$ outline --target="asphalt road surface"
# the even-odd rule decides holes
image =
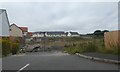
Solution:
[[[118,70],[118,65],[106,63],[95,61],[90,60],[82,58],[78,56],[74,55],[69,55],[69,54],[56,51],[51,51],[53,52],[39,52],[29,53],[18,55],[14,55],[9,57],[3,58],[2,63],[3,67],[2,65],[3,68],[1,69],[6,70],[15,70],[19,71],[26,70]]]

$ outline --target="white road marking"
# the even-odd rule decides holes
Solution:
[[[26,64],[26,65],[19,69],[17,72],[19,72],[26,68],[26,67],[30,65],[31,64]]]

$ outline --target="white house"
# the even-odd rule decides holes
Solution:
[[[10,36],[17,37],[23,37],[23,30],[22,32],[21,28],[19,28],[16,24],[12,24],[11,26],[10,24]]]
[[[67,37],[65,36],[74,37],[79,37],[80,36],[78,32],[69,32],[65,33],[64,31],[48,31],[44,32],[34,32],[32,37],[34,38],[37,37],[35,38],[46,37]]]
[[[34,32],[32,36],[33,37],[45,37],[45,32]]]
[[[10,26],[7,13],[5,9],[0,9],[0,37],[9,37],[10,33],[9,32],[9,24]]]
[[[55,31],[51,32],[45,32],[45,36],[48,37],[65,37],[66,35],[67,34],[63,31]]]
[[[67,36],[72,37],[79,37],[80,36],[78,32],[68,32]]]

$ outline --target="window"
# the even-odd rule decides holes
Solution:
[[[8,30],[13,31],[11,29]]]

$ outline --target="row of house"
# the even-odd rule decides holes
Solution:
[[[41,32],[28,32],[28,28],[26,27],[19,27],[15,24],[11,24],[13,25],[10,25],[10,36],[19,37],[23,37],[27,39],[31,39],[29,38],[33,37],[31,38],[36,37],[67,37],[65,36],[74,37],[79,37],[79,33],[77,32],[71,32],[57,31],[53,31],[49,32],[51,31],[47,32],[49,31]]]
[[[0,9],[0,26],[1,24],[0,28],[1,26],[0,30],[1,28],[0,33],[0,37],[11,37],[13,39],[15,37],[19,38],[23,41],[22,42],[26,40],[29,40],[30,38],[39,37],[62,37],[71,36],[72,37],[79,36],[79,33],[75,32],[71,32],[57,31],[52,31],[38,32],[28,32],[28,27],[20,27],[15,24],[14,23],[10,25],[7,13],[5,9]]]
[[[18,26],[15,24],[14,23],[10,25],[7,13],[5,9],[0,9],[0,23],[1,21],[0,26],[1,24],[0,28],[1,26],[0,30],[1,28],[0,33],[0,37],[6,37],[10,38],[11,41],[15,41],[15,39],[19,39],[19,40],[21,44],[22,45],[23,45],[27,42],[31,40],[36,37],[40,38],[41,37],[79,37],[80,36],[78,32],[71,32],[57,31],[48,31],[40,32],[42,31],[38,32],[28,32],[28,27],[22,27]]]
[[[0,9],[0,19],[1,21],[0,22],[2,22],[1,25],[2,29],[1,27],[2,30],[0,30],[1,31],[0,34],[2,36],[6,36],[10,37],[8,36],[17,37],[23,37],[21,38],[25,37],[23,38],[37,37],[61,37],[70,36],[74,37],[75,36],[79,36],[79,33],[75,32],[71,32],[57,31],[53,31],[49,32],[51,31],[47,32],[49,31],[43,32],[35,32],[31,33],[33,32],[28,32],[28,27],[20,27],[15,24],[11,24],[11,26],[8,19],[7,13],[5,9]]]
[[[58,31],[46,31],[44,32],[34,32],[32,37],[68,37],[66,36],[71,37],[79,37],[79,33],[77,32],[70,32]]]

